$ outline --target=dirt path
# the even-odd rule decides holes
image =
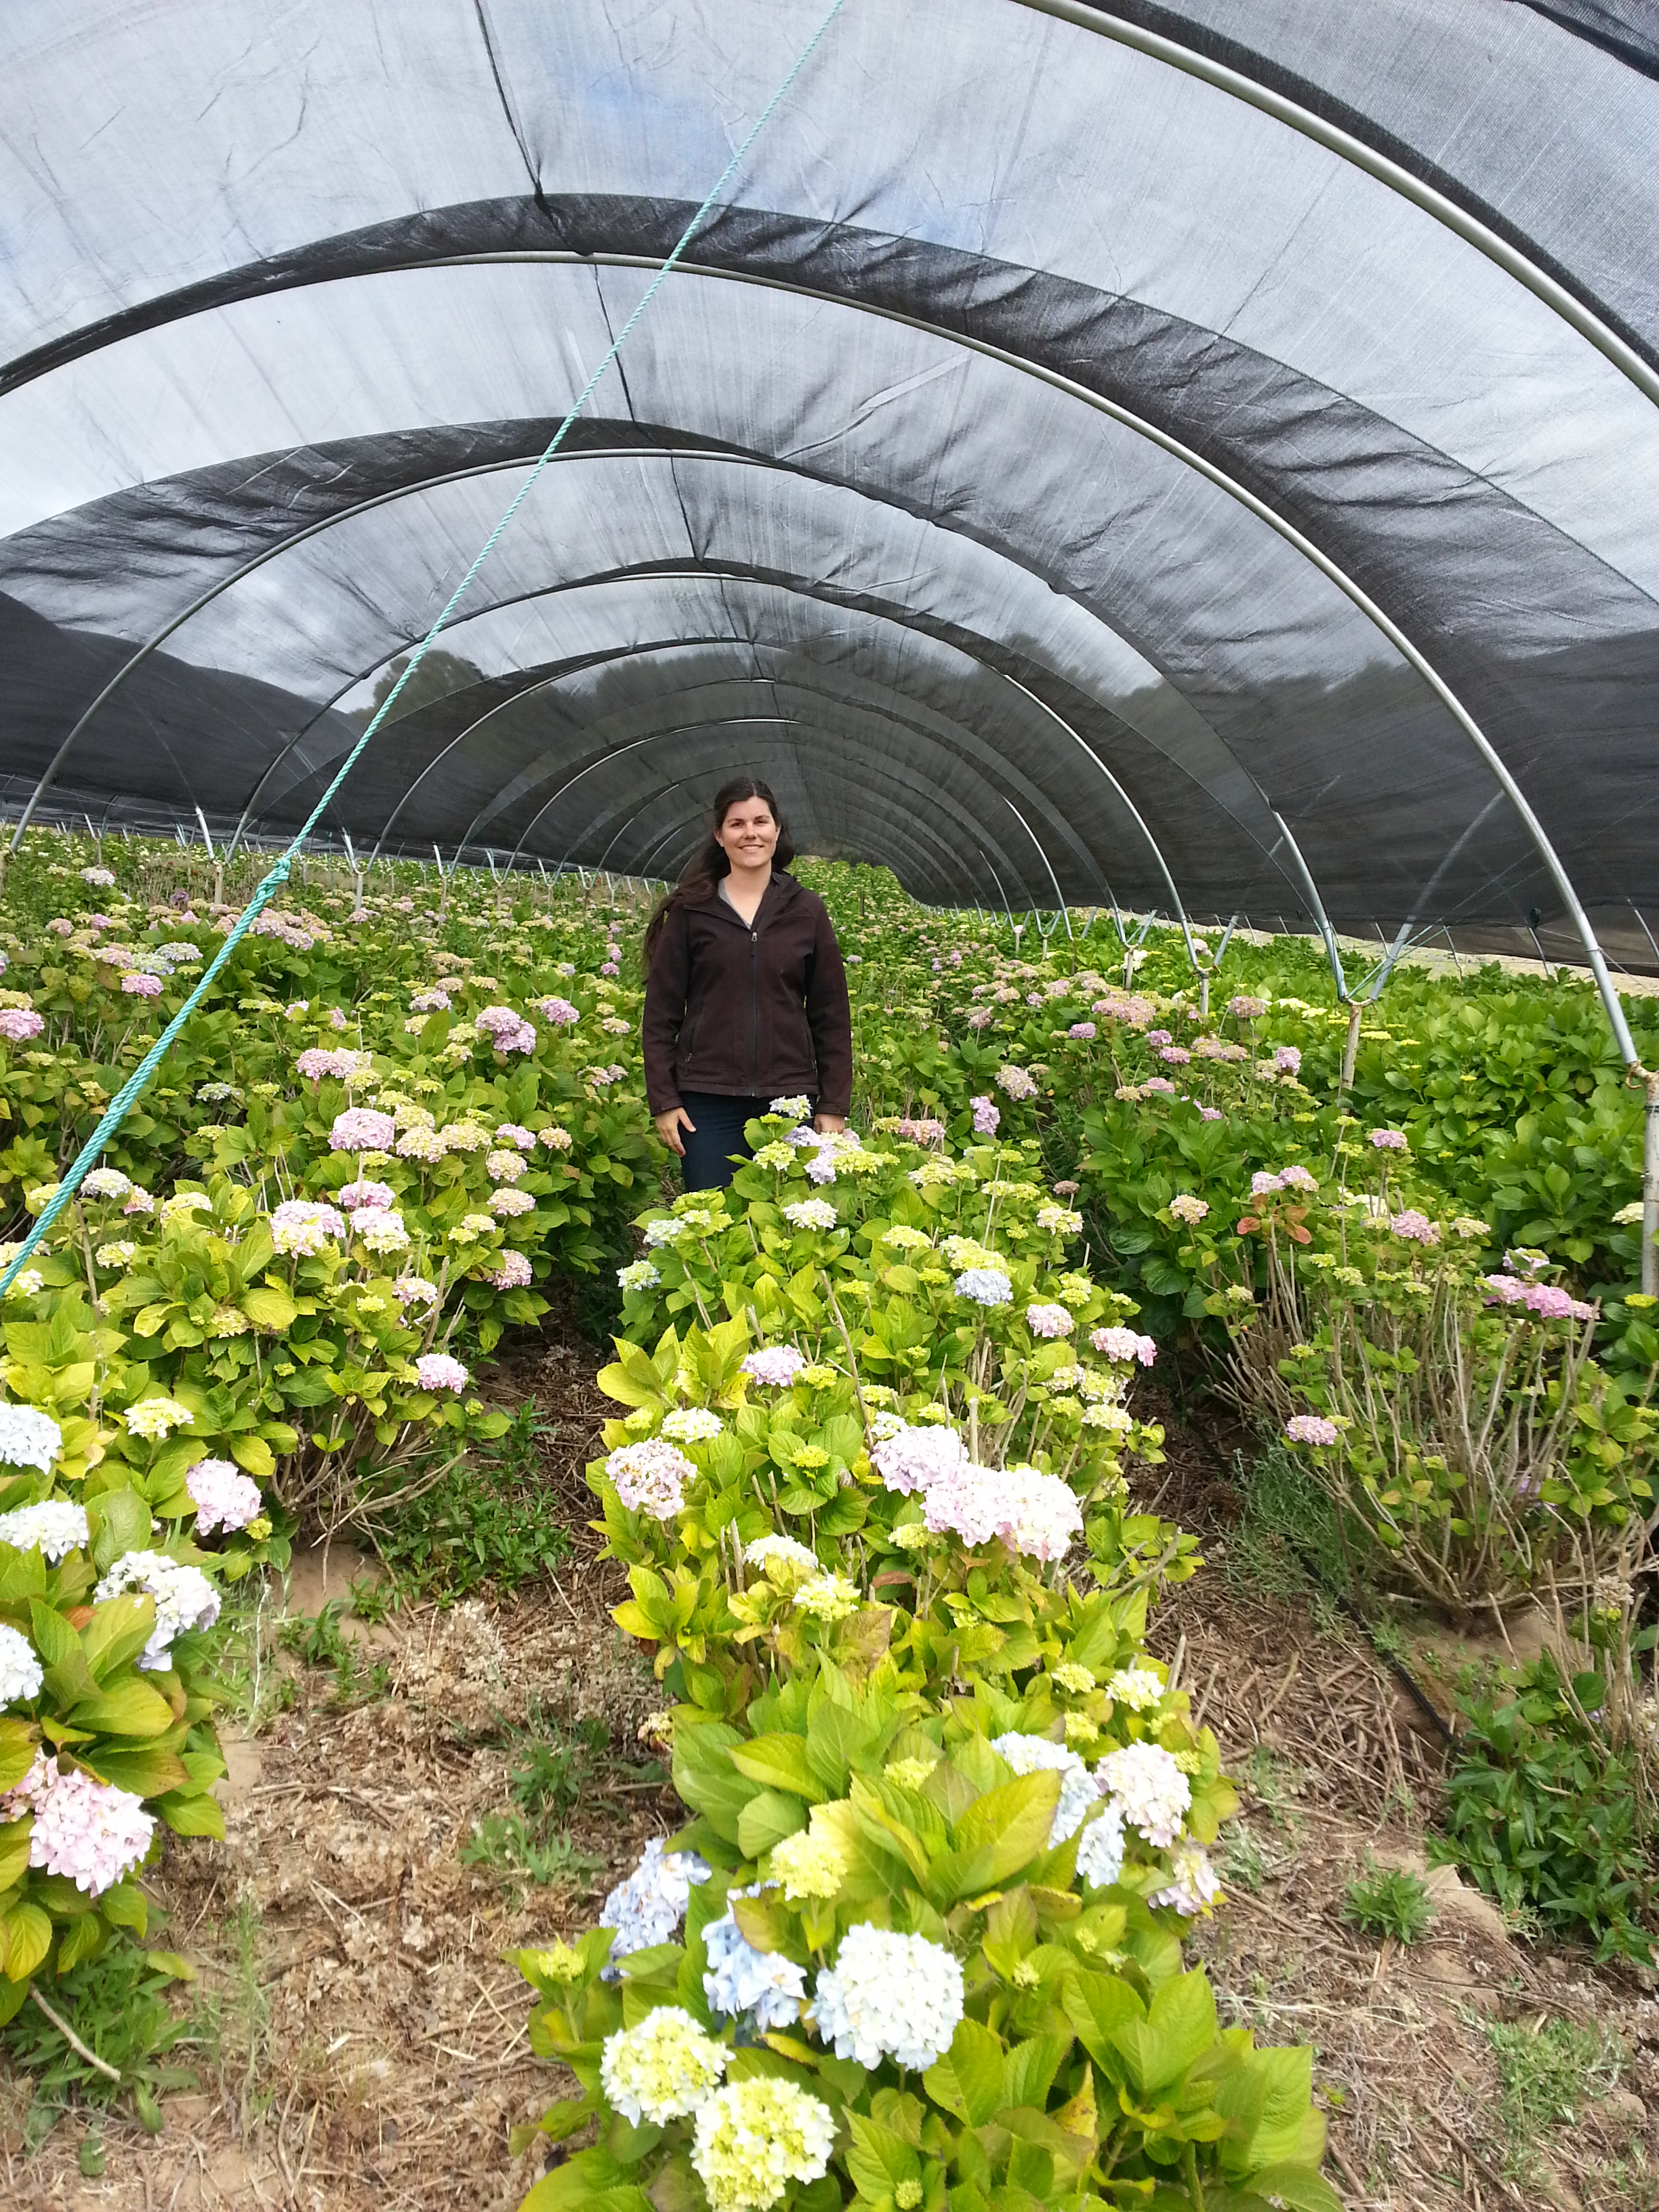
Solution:
[[[86,2178],[76,2160],[85,2118],[70,2115],[32,2159],[22,2151],[27,2087],[0,2077],[0,2142],[8,2205],[175,2212],[267,2206],[289,2212],[513,2212],[539,2163],[509,2156],[508,2130],[558,2094],[554,2075],[526,2049],[526,1993],[505,1954],[591,1924],[599,1896],[680,1815],[637,1741],[655,1686],[607,1618],[620,1590],[586,1537],[559,1585],[507,1605],[420,1606],[354,1632],[349,1658],[318,1666],[281,1647],[271,1597],[244,1698],[264,1724],[231,1735],[223,1848],[171,1848],[152,1887],[171,1917],[164,1940],[198,1963],[199,2090],[169,2096],[158,2138],[112,2115],[102,2124],[103,2176]],[[1642,1978],[1517,1945],[1493,1909],[1444,1871],[1431,1877],[1437,1918],[1408,1950],[1359,1936],[1343,1919],[1344,1887],[1366,1862],[1419,1866],[1438,1788],[1440,1746],[1383,1665],[1352,1630],[1316,1628],[1306,1608],[1248,1595],[1229,1577],[1225,1464],[1198,1435],[1174,1431],[1163,1509],[1203,1534],[1211,1565],[1162,1609],[1154,1641],[1219,1734],[1247,1808],[1224,1855],[1230,1900],[1197,1938],[1227,2018],[1272,2042],[1311,2041],[1348,2212],[1476,2212],[1553,2203],[1574,2212],[1651,2212],[1659,2203],[1659,2006]],[[1489,2021],[1540,2027],[1557,2018],[1616,2033],[1631,2060],[1617,2087],[1577,2112],[1569,2144],[1512,2180]],[[580,1473],[599,1412],[589,1355],[567,1342],[520,1356],[502,1387],[534,1395],[559,1423],[546,1468],[550,1507],[580,1530],[588,1510]],[[579,1748],[545,1881],[517,1871],[509,1823],[528,1745],[553,1735]],[[313,1616],[362,1564],[343,1552],[297,1562],[288,1607]]]

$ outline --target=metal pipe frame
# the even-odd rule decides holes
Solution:
[[[826,293],[818,288],[697,264],[687,258],[679,264],[683,273],[712,281],[751,284],[835,305],[928,333],[945,343],[965,348],[1061,392],[1110,418],[1187,466],[1258,518],[1326,576],[1396,649],[1441,701],[1508,796],[1562,900],[1583,946],[1620,1054],[1632,1070],[1641,1064],[1602,950],[1565,865],[1516,779],[1461,698],[1409,635],[1332,556],[1228,471],[1135,411],[1056,371],[999,347],[900,311]],[[1561,298],[1550,303],[1658,403],[1659,382],[1633,355],[1627,365],[1619,356],[1630,350],[1559,287]],[[641,256],[568,253],[535,251],[438,258],[422,266],[527,261],[656,269],[658,264]],[[1019,0],[1133,46],[1151,36],[1073,5],[1073,0]],[[1279,97],[1228,70],[1210,80],[1271,113]],[[1187,50],[1164,40],[1169,51],[1158,56],[1197,76],[1206,73]],[[1512,271],[1537,291],[1547,281],[1520,256]],[[1441,218],[1461,231],[1465,217],[1446,201]],[[1492,234],[1481,232],[1501,265],[1510,251]],[[1367,155],[1358,165],[1370,168],[1373,157],[1354,140],[1355,157]],[[1293,104],[1280,103],[1290,112],[1280,119],[1291,120]],[[1413,188],[1407,197],[1419,198],[1415,179],[1408,179]],[[1607,339],[1603,345],[1586,324]]]
[[[561,789],[560,796],[582,777],[611,763],[623,751],[637,750],[684,734],[684,728],[707,732],[711,738],[734,726],[729,722],[692,725],[662,729],[630,742],[628,746],[597,757]],[[932,785],[921,785],[935,805],[942,807],[963,828],[981,835],[988,835],[966,811]],[[908,787],[917,781],[898,772],[892,757],[878,753],[872,755],[878,764],[878,772],[886,771],[895,781]],[[773,718],[750,718],[757,722],[765,719],[769,726],[787,728],[805,726],[786,717]],[[842,738],[851,750],[869,755],[872,750],[863,740]],[[583,835],[604,822],[606,817],[601,815],[584,825]],[[571,858],[574,845],[568,846],[558,864],[562,869]],[[1001,856],[1012,872],[1017,873],[1012,857],[1005,852]],[[522,839],[509,860],[509,866],[515,864],[522,847]],[[637,811],[652,802],[647,797]]]
[[[959,745],[926,723],[914,720],[897,708],[886,710],[891,721],[896,726],[908,730],[923,743],[936,744],[947,754],[967,762],[972,772],[1002,799],[1012,806],[1005,793],[998,790],[992,778],[999,775],[1013,783],[1031,805],[1038,806],[1053,819],[1076,854],[1103,882],[1105,878],[1090,846],[1075,834],[1059,810],[1057,803],[990,741],[981,738],[969,725],[942,713],[938,718],[959,734]],[[514,848],[515,854],[521,850],[538,823],[568,787],[568,783],[556,791],[526,825]],[[633,652],[655,652],[659,650],[688,649],[699,643],[725,641],[720,640],[704,641],[676,641],[665,647],[651,646],[629,649],[629,653],[618,655],[618,659],[630,658]],[[498,793],[497,799],[476,817],[467,833],[469,842],[476,830],[489,816],[500,797]],[[696,686],[676,696],[681,702],[694,696],[698,690],[714,688],[712,684],[708,686]],[[747,680],[762,681],[775,691],[777,678],[751,678]],[[1000,673],[981,661],[979,665],[994,677]],[[720,678],[721,684],[738,680],[734,678]],[[1015,684],[1028,697],[1034,696],[1024,692],[1024,687]],[[740,644],[746,641],[733,639],[732,642]],[[1022,825],[1031,834],[1021,816]],[[823,695],[827,698],[833,696],[826,690]],[[452,750],[458,738],[445,751]],[[693,723],[682,726],[693,728]],[[422,770],[422,776],[429,770]]]
[[[281,555],[337,526],[380,507],[451,484],[520,468],[536,457],[530,453],[439,471],[389,491],[372,495],[303,527],[279,543],[264,548],[215,582],[145,640],[82,713],[43,772],[24,808],[11,842],[15,851],[38,805],[52,785],[79,738],[109,700],[167,639],[236,584]],[[822,484],[827,481],[785,460],[750,453],[735,453],[726,448],[634,445],[564,449],[555,461],[629,459],[643,457],[672,460],[684,458],[739,466],[751,466],[799,477],[805,482]],[[337,700],[368,676],[364,669],[337,691],[261,773],[227,848],[227,860],[233,859],[252,810],[269,781]],[[1229,819],[1237,819],[1204,781],[1173,756],[1164,754]],[[1222,734],[1206,720],[1210,735],[1255,788],[1260,788]],[[1048,713],[1055,713],[1034,694],[978,654],[968,653],[982,666],[1015,684]],[[698,570],[647,568],[633,573],[642,577],[702,573]],[[1054,718],[1098,765],[1098,756],[1057,714]],[[892,504],[863,485],[850,488],[878,506]],[[1088,609],[1092,619],[1121,640],[1123,635],[1104,616]],[[598,579],[586,578],[572,584],[547,586],[547,596],[559,590],[582,588]],[[556,254],[529,257],[565,266],[574,257]],[[1024,568],[1004,547],[987,548],[1017,568]],[[404,641],[378,664],[382,665],[416,641]],[[451,636],[465,626],[465,621],[450,625]],[[653,265],[641,264],[623,256],[621,265]],[[495,601],[489,611],[514,601]],[[1141,731],[1133,732],[1144,743],[1152,744]],[[1246,837],[1251,834],[1240,821],[1237,825]],[[524,257],[485,256],[484,260]],[[896,615],[883,617],[898,622]]]
[[[647,580],[659,577],[667,580],[687,574],[740,575],[775,588],[830,604],[837,604],[833,594],[811,590],[799,579],[785,583],[773,577],[759,575],[753,572],[708,564],[693,568],[664,568],[647,567],[634,570],[611,572],[611,577],[601,574],[538,588],[533,592],[493,602],[477,615],[453,624],[448,635],[453,638],[463,632],[468,619],[478,619],[504,606],[537,597],[551,598],[566,590],[585,589],[609,580]],[[819,483],[824,480],[765,458],[695,447],[680,448],[634,447],[596,448],[563,455],[560,459],[611,459],[639,457],[672,459],[684,455],[704,462],[718,462],[736,466],[755,466],[780,472],[799,474],[808,483]],[[1091,746],[1071,724],[1028,686],[955,639],[939,641],[1017,689],[1054,721],[1105,778],[1127,807],[1129,804],[1124,788]],[[1131,724],[1122,726],[1183,775],[1224,818],[1232,823],[1244,838],[1256,843],[1270,860],[1273,858],[1273,849],[1266,846],[1206,781],[1177,757],[1166,751]],[[264,787],[285,760],[302,744],[316,724],[340,696],[366,679],[370,669],[360,669],[296,735],[263,773],[246,805],[236,835],[240,835]],[[1261,799],[1263,811],[1271,819],[1272,811],[1257,782],[1223,734],[1200,715],[1209,736]],[[385,497],[416,496],[430,484],[441,484],[454,479],[447,472]],[[890,622],[901,629],[906,627],[900,614],[860,608],[872,620]],[[1123,634],[1104,615],[1088,608],[1091,618],[1124,643]],[[990,548],[999,558],[1024,571],[1022,564],[1003,548]],[[870,498],[876,506],[891,504],[863,487],[855,487],[858,496]],[[374,665],[383,665],[407,647],[401,642]],[[1159,867],[1168,881],[1170,873],[1165,858],[1159,853]],[[1103,702],[1103,709],[1121,724],[1122,717]],[[489,464],[490,468],[503,469],[519,465],[514,461]],[[1138,812],[1134,817],[1144,835],[1151,836]],[[356,508],[342,514],[341,520],[361,510]],[[317,525],[302,535],[310,535],[325,525]],[[236,580],[234,577],[225,579],[222,589]],[[468,476],[481,472],[475,469],[459,473]],[[379,499],[365,504],[380,504]],[[502,702],[503,708],[512,702]]]
[[[1586,340],[1650,399],[1659,404],[1659,375],[1638,353],[1571,290],[1452,199],[1356,137],[1237,70],[1211,59],[1174,39],[1139,27],[1080,0],[1016,0],[1016,4],[1084,29],[1158,61],[1261,112],[1364,172],[1427,214],[1515,279]]]
[[[960,856],[946,839],[938,834],[916,814],[906,817],[904,829],[896,830],[890,822],[885,826],[887,833],[896,843],[923,851],[933,851],[947,859],[954,868],[961,866]],[[670,838],[677,834],[687,822],[697,819],[703,811],[701,807],[679,814],[641,858],[642,869],[653,859]],[[635,810],[631,821],[663,794],[659,790]],[[685,777],[678,782],[691,781]]]

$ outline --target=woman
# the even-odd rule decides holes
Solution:
[[[683,1160],[686,1190],[724,1188],[732,1180],[734,1155],[750,1156],[744,1126],[781,1096],[807,1096],[818,1132],[842,1130],[850,1100],[853,1042],[845,969],[823,902],[784,872],[794,854],[788,828],[768,786],[749,776],[723,787],[714,800],[711,836],[653,916],[644,941],[647,978],[643,1025],[643,1048],[648,1106],[663,1141]]]

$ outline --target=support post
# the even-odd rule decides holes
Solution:
[[[1347,1010],[1347,1027],[1339,1085],[1339,1101],[1346,1097],[1353,1083],[1364,1007],[1360,1001],[1350,1000]]]
[[[1641,1288],[1648,1296],[1659,1295],[1659,1074],[1649,1073],[1646,1077],[1641,1266]]]

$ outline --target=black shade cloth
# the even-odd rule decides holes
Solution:
[[[1609,0],[1206,0],[1057,11],[1018,0],[851,0],[623,353],[327,820],[363,849],[672,872],[726,773],[749,765],[778,784],[803,848],[885,860],[921,897],[1019,906],[1109,902],[1392,929],[1408,916],[1475,933],[1560,924],[1565,903],[1537,840],[1444,694],[1454,695],[1526,796],[1583,902],[1624,946],[1625,915],[1658,921],[1659,416],[1639,365],[1659,361],[1659,96],[1650,13]],[[0,108],[0,800],[145,822],[204,814],[222,834],[267,839],[300,823],[822,12],[821,1],[400,0],[400,5],[40,3],[17,10]],[[1252,87],[1350,137],[1481,226],[1624,345],[1635,372],[1435,210],[1244,94]]]

